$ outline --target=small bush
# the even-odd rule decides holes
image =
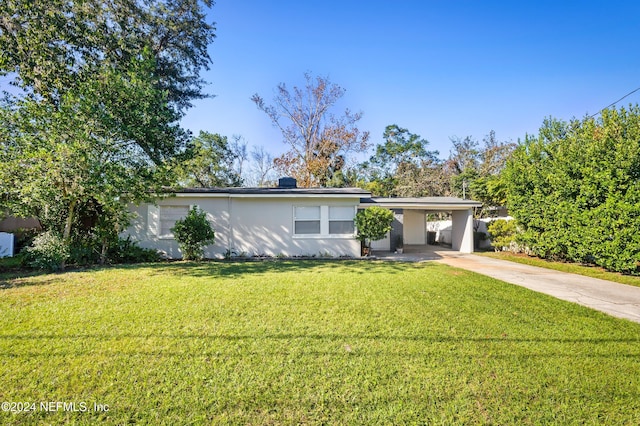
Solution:
[[[4,272],[14,270],[22,269],[26,264],[26,256],[24,252],[16,254],[12,257],[6,257],[0,258],[0,272]]]
[[[100,250],[98,242],[90,235],[83,235],[81,238],[79,237],[74,238],[71,243],[69,249],[69,263],[78,266],[86,266],[98,263]]]
[[[69,249],[65,244],[62,238],[58,235],[50,231],[47,231],[36,236],[33,241],[32,246],[27,249],[29,260],[29,265],[35,268],[53,271],[57,271],[64,268],[64,263],[69,257]]]
[[[14,233],[15,237],[15,253],[21,253],[31,246],[35,237],[41,232],[37,229],[29,228],[20,228]]]
[[[206,218],[206,212],[202,211],[195,205],[189,212],[186,218],[176,221],[175,226],[171,229],[179,245],[184,260],[198,260],[202,259],[204,251],[204,247],[214,242],[215,234]]]
[[[111,247],[108,256],[109,261],[116,263],[138,263],[157,262],[161,260],[161,255],[157,250],[153,249],[143,248],[138,245],[137,242],[133,241],[129,235],[126,239],[119,238],[115,246]]]
[[[94,234],[90,234],[75,238],[71,245],[70,250],[69,262],[78,266],[82,266],[107,263],[109,264],[157,262],[162,258],[159,252],[153,249],[142,248],[128,236],[125,238],[120,238],[115,235],[106,242],[106,248],[103,247],[104,242]]]
[[[503,219],[498,219],[488,224],[487,228],[492,244],[496,251],[514,251],[514,247],[518,247],[516,236],[517,236],[517,229],[515,221],[513,220],[508,221]]]
[[[362,242],[368,247],[370,246],[370,242],[379,240],[385,237],[386,233],[391,230],[394,217],[393,211],[376,206],[373,206],[360,211],[356,214],[355,223],[357,230],[357,239]]]

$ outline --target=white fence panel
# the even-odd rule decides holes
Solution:
[[[14,253],[14,234],[8,233],[0,232],[0,257],[12,257]]]

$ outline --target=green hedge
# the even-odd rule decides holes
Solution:
[[[545,258],[595,264],[610,270],[636,274],[640,272],[640,111],[636,105],[628,109],[604,110],[597,119],[591,117],[567,123],[551,119],[546,120],[537,136],[528,138],[517,148],[504,170],[509,210],[523,228],[521,239],[536,255]]]

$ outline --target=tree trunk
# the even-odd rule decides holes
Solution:
[[[74,212],[76,204],[77,204],[77,200],[72,200],[69,204],[69,211],[65,223],[63,234],[63,242],[66,247],[69,248],[71,244],[71,233],[74,216]],[[63,260],[61,264],[61,270],[65,269],[66,260]]]
[[[107,238],[103,238],[102,243],[101,252],[99,260],[99,265],[104,265],[105,261],[106,261],[107,253],[109,247],[108,240]]]

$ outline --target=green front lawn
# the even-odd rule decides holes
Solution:
[[[294,262],[163,264],[122,267],[6,280],[0,294],[0,401],[37,403],[34,412],[0,412],[0,424],[86,424],[101,421],[112,424],[455,424],[640,424],[640,326],[479,275],[433,263],[418,264],[346,261],[298,261]],[[73,402],[87,412],[44,411],[39,402]],[[108,406],[108,411],[94,412],[94,403]]]

